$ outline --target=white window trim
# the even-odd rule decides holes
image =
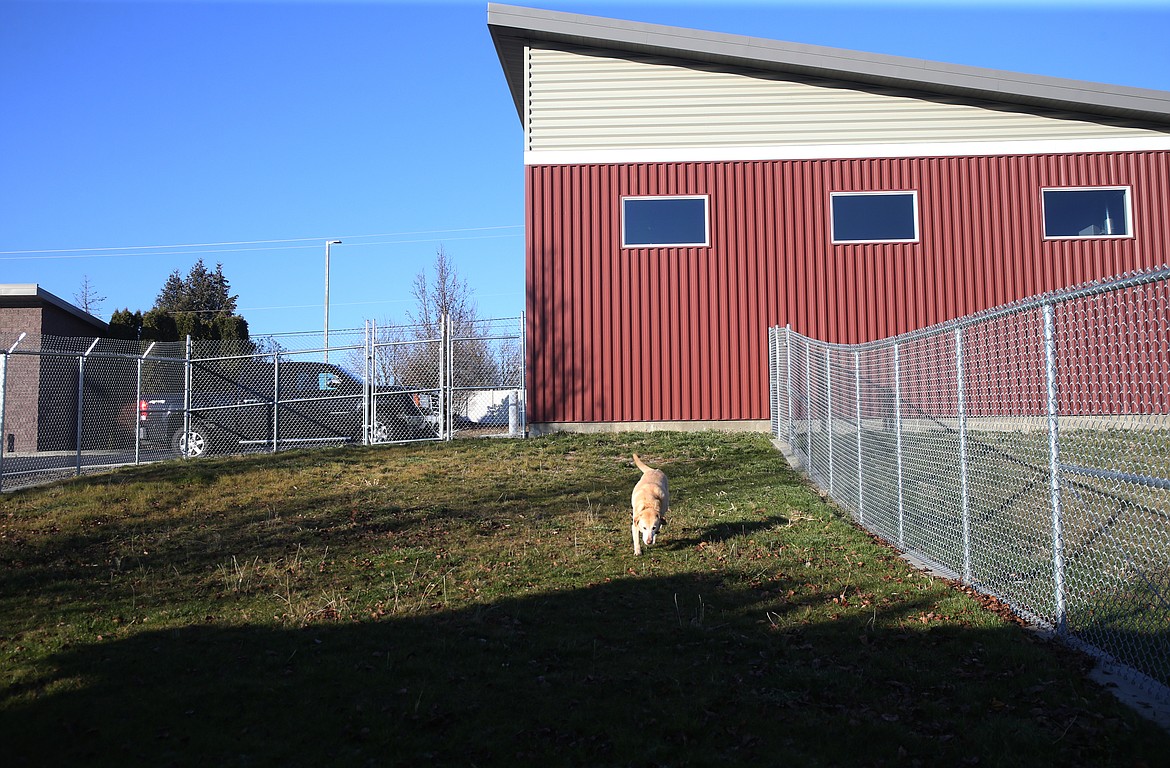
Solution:
[[[590,150],[554,149],[531,150],[530,136],[526,135],[528,149],[524,152],[524,164],[530,166],[549,165],[747,161],[851,159],[949,157],[1117,152],[1170,151],[1170,136],[1074,139],[940,142],[915,142],[903,144],[838,144],[735,146],[665,147],[652,146]]]
[[[704,194],[696,195],[629,195],[621,197],[621,248],[626,249],[710,247],[710,195]],[[627,200],[687,200],[690,199],[700,199],[704,201],[704,243],[692,243],[630,244],[626,242],[625,204]]]
[[[876,190],[869,191],[831,192],[828,215],[831,234],[831,244],[838,245],[870,244],[881,243],[920,243],[921,233],[918,190]],[[833,213],[833,199],[839,197],[876,196],[880,195],[910,195],[912,199],[914,234],[912,238],[902,239],[846,240],[838,240],[835,230],[835,223]]]
[[[1102,185],[1100,186],[1056,186],[1042,187],[1040,191],[1041,215],[1041,227],[1043,239],[1048,241],[1059,240],[1108,240],[1131,239],[1135,238],[1133,223],[1132,185]],[[1045,192],[1107,191],[1118,190],[1125,192],[1125,216],[1126,234],[1070,235],[1047,235],[1047,229],[1045,199]]]

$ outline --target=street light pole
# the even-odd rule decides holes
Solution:
[[[334,244],[341,244],[342,240],[327,240],[325,244],[325,263],[324,286],[324,362],[328,364],[329,348],[329,306],[330,254],[330,246]]]

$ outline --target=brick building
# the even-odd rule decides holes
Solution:
[[[44,355],[13,355],[7,356],[3,397],[4,413],[4,449],[6,453],[24,453],[36,451],[68,450],[76,448],[76,426],[65,427],[67,421],[61,415],[77,411],[76,359]],[[16,349],[44,349],[53,347],[47,337],[92,339],[106,335],[108,327],[106,323],[35,284],[0,284],[0,344],[6,352],[16,344]],[[27,335],[18,343],[21,333]]]

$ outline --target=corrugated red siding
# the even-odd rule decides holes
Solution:
[[[556,166],[529,166],[526,179],[529,421],[572,422],[763,419],[768,417],[766,327],[791,323],[795,331],[823,340],[850,343],[888,337],[1046,291],[1165,263],[1170,242],[1170,152],[1025,156]],[[1134,238],[1115,240],[1042,240],[1040,189],[1044,186],[1132,185]],[[828,209],[830,191],[918,190],[922,238],[914,244],[831,245]],[[620,248],[620,198],[637,195],[710,194],[711,246],[703,248],[625,249]]]

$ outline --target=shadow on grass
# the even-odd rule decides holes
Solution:
[[[775,527],[788,525],[790,521],[785,516],[773,515],[757,521],[725,523],[715,524],[702,529],[698,536],[674,539],[670,539],[659,545],[662,549],[675,550],[683,550],[695,547],[703,543],[707,544],[725,542],[739,537],[746,538],[754,534],[769,530]]]
[[[818,765],[1036,765],[1154,765],[1169,743],[1162,732],[1137,729],[1100,714],[1100,696],[1085,687],[1077,670],[1009,627],[991,630],[905,628],[926,603],[899,602],[896,613],[861,610],[780,633],[770,619],[798,614],[824,596],[760,602],[760,593],[731,586],[713,575],[627,578],[584,589],[505,600],[431,615],[314,625],[301,629],[255,626],[198,625],[172,631],[141,631],[66,649],[42,665],[40,678],[6,690],[1,704],[6,765],[39,765],[650,765],[783,764]]]

